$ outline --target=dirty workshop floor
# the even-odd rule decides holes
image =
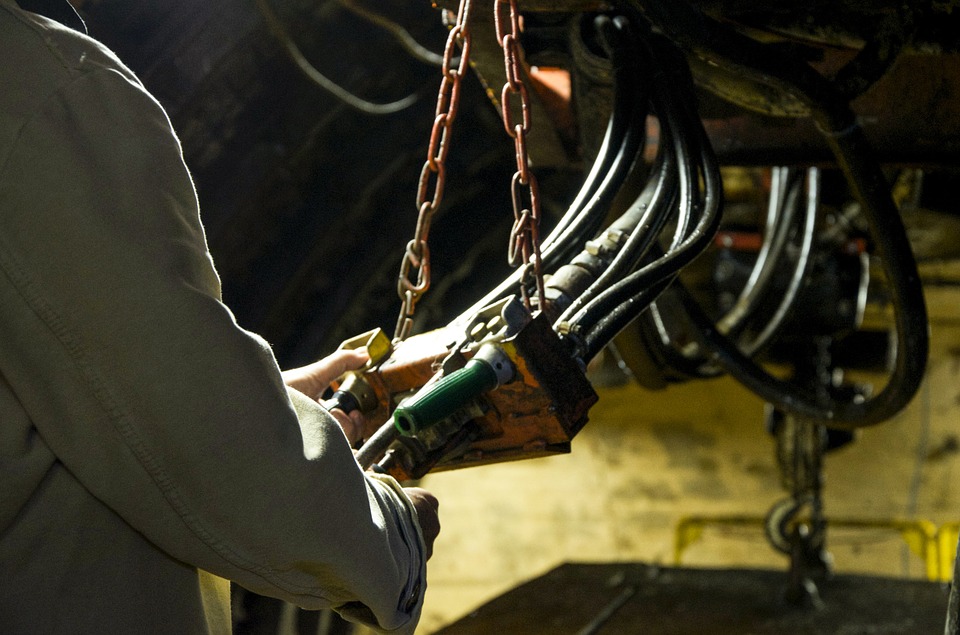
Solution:
[[[601,397],[569,455],[429,475],[422,483],[440,498],[443,530],[429,568],[429,587],[419,635],[434,633],[520,585],[557,572],[563,563],[641,563],[667,566],[676,564],[675,539],[679,523],[693,519],[694,530],[679,562],[684,567],[786,569],[786,558],[768,547],[761,526],[748,522],[785,496],[778,479],[771,440],[763,429],[763,404],[730,379],[673,386],[661,392],[649,392],[631,383],[600,388]],[[937,531],[946,544],[956,545],[955,523],[960,519],[960,443],[960,291],[955,287],[928,292],[933,340],[927,379],[911,405],[896,419],[860,432],[854,444],[831,454],[825,460],[825,508],[832,525],[826,538],[838,574],[865,574],[920,581],[941,576],[936,547]],[[524,632],[542,632],[533,621]]]

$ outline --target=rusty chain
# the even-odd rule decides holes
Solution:
[[[430,257],[428,239],[431,220],[441,203],[445,181],[445,163],[449,148],[449,135],[459,106],[461,81],[468,67],[471,34],[468,27],[471,6],[469,0],[461,0],[455,23],[448,34],[442,60],[442,79],[438,95],[435,117],[430,136],[426,160],[422,168],[418,184],[417,199],[418,218],[414,238],[408,242],[401,266],[398,282],[398,292],[402,306],[395,333],[395,340],[403,340],[409,335],[417,302],[430,286],[431,280]],[[458,45],[462,49],[458,61],[454,54]]]
[[[410,334],[417,302],[430,286],[430,254],[427,240],[431,221],[441,202],[445,183],[445,163],[449,148],[449,137],[459,104],[461,81],[468,67],[471,35],[468,29],[471,8],[470,0],[461,0],[455,23],[448,35],[443,55],[442,78],[426,159],[419,178],[417,197],[418,217],[414,239],[407,243],[398,280],[398,292],[402,306],[395,333],[396,342],[404,339]],[[544,292],[539,235],[540,212],[537,179],[530,170],[525,138],[531,127],[529,95],[521,77],[520,22],[516,0],[494,0],[494,18],[498,42],[504,53],[506,81],[501,92],[501,109],[506,132],[514,140],[517,170],[511,181],[511,195],[514,217],[508,249],[508,263],[514,267],[522,267],[521,292],[524,304],[531,309],[528,290],[532,276],[535,280],[538,300],[542,307]],[[505,31],[501,4],[509,4],[509,32]],[[459,62],[454,69],[454,51],[458,45],[462,48]],[[514,122],[514,113],[519,108],[520,121]],[[518,98],[519,104],[513,105],[514,97]]]
[[[539,232],[540,214],[537,179],[530,170],[526,142],[526,136],[531,127],[529,95],[520,75],[521,61],[521,52],[519,40],[520,20],[516,0],[494,0],[494,17],[498,42],[503,50],[506,80],[501,92],[501,104],[502,116],[506,132],[514,140],[517,169],[511,180],[511,195],[515,220],[511,231],[508,252],[508,262],[513,267],[522,267],[521,280],[521,293],[524,304],[530,309],[532,304],[527,291],[532,276],[535,280],[539,306],[543,306],[544,286],[541,262]],[[502,11],[502,4],[509,5],[509,15],[505,17]],[[515,97],[519,99],[519,113],[512,102]],[[519,114],[519,120],[515,122],[514,114]]]

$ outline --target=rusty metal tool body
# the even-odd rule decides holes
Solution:
[[[569,452],[571,439],[585,426],[588,410],[598,398],[577,362],[570,358],[544,313],[529,314],[514,297],[484,308],[468,325],[453,325],[403,340],[361,372],[349,376],[337,390],[353,396],[369,424],[363,436],[369,441],[359,452],[361,463],[379,460],[383,469],[402,481],[421,477],[430,470],[443,470],[558,453]],[[486,368],[493,369],[500,361],[506,370],[492,380]]]

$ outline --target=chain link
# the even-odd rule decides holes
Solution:
[[[430,254],[428,244],[428,238],[431,220],[441,204],[445,180],[445,163],[449,150],[449,136],[459,106],[461,81],[468,68],[471,36],[468,27],[471,6],[469,0],[461,0],[455,23],[448,34],[442,60],[442,79],[438,96],[434,122],[431,131],[426,160],[421,171],[417,193],[418,218],[414,238],[407,244],[398,279],[398,292],[402,305],[395,333],[395,340],[403,340],[409,335],[417,302],[430,286],[431,280]],[[462,49],[458,60],[454,54],[458,45]]]
[[[441,204],[445,182],[445,163],[449,150],[449,137],[459,104],[461,81],[468,68],[471,38],[468,28],[471,7],[470,0],[461,0],[456,21],[449,33],[443,55],[442,78],[426,159],[420,174],[417,195],[418,220],[414,239],[408,242],[402,262],[398,282],[398,292],[402,306],[395,333],[395,340],[400,341],[409,336],[417,302],[430,286],[430,256],[428,238],[431,220]],[[511,195],[514,217],[508,248],[508,263],[514,267],[521,267],[521,295],[526,308],[532,308],[528,289],[535,280],[538,306],[542,306],[544,293],[539,234],[540,212],[537,180],[531,169],[526,144],[526,136],[531,127],[529,95],[521,76],[520,19],[515,0],[494,0],[494,18],[498,43],[503,50],[506,80],[501,92],[501,108],[505,131],[514,140],[517,169],[511,180]],[[454,59],[454,50],[459,45],[461,49],[459,60]],[[504,21],[503,4],[509,5],[509,14]],[[519,111],[519,122],[513,115]]]
[[[511,181],[511,195],[515,220],[512,228],[508,250],[508,263],[514,267],[522,267],[521,280],[521,293],[523,301],[528,309],[532,308],[528,292],[532,277],[536,284],[538,306],[543,307],[544,288],[539,235],[540,211],[537,180],[529,168],[529,158],[527,153],[526,136],[531,127],[530,103],[528,93],[520,74],[522,52],[519,45],[520,20],[516,0],[494,0],[494,17],[498,41],[503,51],[506,80],[501,91],[501,109],[505,130],[515,143],[517,170]],[[513,101],[515,97],[519,99],[519,122],[515,117],[517,108]],[[509,15],[503,16],[503,4],[509,5]]]

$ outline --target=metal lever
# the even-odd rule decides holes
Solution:
[[[450,416],[478,397],[512,380],[515,376],[516,370],[508,356],[494,344],[484,344],[464,367],[444,376],[434,383],[428,384],[415,394],[399,404],[393,414],[392,426],[384,425],[361,449],[357,457],[362,467],[368,467],[398,435],[414,436]]]
[[[329,398],[320,403],[327,411],[337,408],[348,414],[353,411],[361,409],[360,404],[356,397],[351,393],[344,390],[338,390]]]
[[[508,357],[498,348],[492,345],[484,345],[464,367],[443,377],[400,404],[395,411],[393,417],[394,424],[400,433],[406,436],[412,436],[449,416],[477,397],[496,388],[512,379],[515,371]]]

